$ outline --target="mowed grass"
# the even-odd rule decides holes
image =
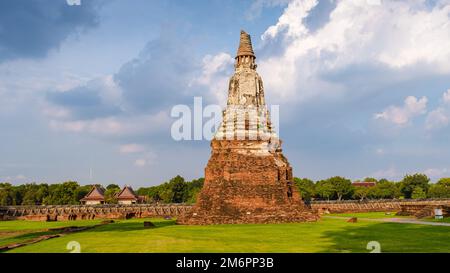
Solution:
[[[396,212],[365,212],[363,213],[352,213],[332,214],[327,214],[324,216],[331,216],[350,217],[364,218],[373,219],[392,218],[415,218],[411,216],[398,216],[397,217]]]
[[[450,252],[450,227],[363,221],[355,223],[348,223],[343,219],[324,219],[314,223],[227,225],[201,226],[190,226],[176,225],[174,220],[149,219],[156,224],[156,228],[147,229],[143,227],[143,219],[124,220],[82,232],[70,234],[61,237],[14,249],[9,252],[70,252],[65,248],[70,241],[76,241],[80,243],[82,252],[210,252],[370,252],[366,248],[369,241],[379,241],[382,252]],[[73,221],[68,224],[73,225]]]
[[[57,228],[71,226],[81,226],[92,225],[97,224],[101,222],[100,220],[85,220],[81,221],[52,222],[30,221],[0,221],[0,246],[8,245],[13,243],[17,243],[25,241],[38,237],[42,235],[52,234],[57,233],[52,231],[47,231],[48,229],[53,228]]]

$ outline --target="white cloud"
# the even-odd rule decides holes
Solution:
[[[390,168],[382,170],[377,171],[371,175],[373,177],[379,179],[383,178],[390,179],[395,179],[401,177],[401,173],[397,171],[398,170],[394,167],[390,167]]]
[[[402,126],[409,124],[412,118],[426,113],[427,104],[428,100],[425,96],[419,99],[413,96],[409,96],[404,100],[404,105],[400,107],[396,106],[389,106],[387,109],[380,113],[375,114],[374,119],[380,119]]]
[[[258,17],[261,13],[264,7],[273,7],[286,5],[291,1],[289,0],[255,0],[246,14],[246,18],[249,20],[252,20]]]
[[[442,128],[447,126],[450,122],[449,113],[444,108],[440,107],[439,107],[428,114],[425,125],[426,129],[430,130]]]
[[[442,98],[444,103],[446,104],[450,104],[450,89],[448,90],[443,94],[443,98]]]
[[[382,155],[383,155],[387,152],[382,148],[377,148],[375,151],[376,154],[381,156]]]
[[[427,130],[433,130],[440,129],[446,127],[450,124],[450,89],[443,93],[441,105],[434,110],[429,113],[426,120],[425,125],[425,126]]]
[[[28,177],[22,174],[17,174],[19,175],[9,176],[0,177],[0,181],[10,182],[12,183],[16,182],[20,182],[21,183],[26,181],[27,179],[28,181]]]
[[[423,173],[432,178],[440,178],[444,176],[449,173],[449,169],[445,168],[430,168],[425,170],[424,169]]]
[[[135,161],[135,165],[139,167],[143,167],[147,165],[147,161],[144,159],[136,159]]]
[[[114,117],[100,118],[89,120],[51,120],[49,124],[52,129],[77,133],[87,133],[99,135],[112,136],[137,135],[142,134],[149,134],[161,131],[170,126],[172,120],[166,112],[163,111],[153,115],[142,115],[127,117]]]
[[[218,104],[225,104],[228,93],[228,82],[234,60],[229,54],[221,52],[215,55],[207,55],[203,58],[202,63],[202,67],[200,75],[195,78],[191,81],[190,85],[197,85],[206,86],[208,89],[208,93],[207,95],[209,99]]]
[[[137,144],[133,143],[129,144],[121,145],[119,149],[120,153],[126,154],[131,153],[137,153],[145,151],[145,147],[142,145]]]
[[[149,152],[144,157],[136,159],[134,163],[135,166],[139,167],[143,167],[151,165],[155,163],[155,161],[157,158],[156,154]]]
[[[277,23],[269,27],[262,36],[263,43],[269,48],[276,45],[282,48],[282,54],[262,59],[259,66],[267,87],[281,98],[286,100],[297,99],[307,99],[317,95],[331,95],[332,91],[339,92],[343,87],[339,82],[327,80],[322,76],[327,73],[365,64],[382,68],[389,72],[394,71],[404,74],[401,80],[406,80],[414,78],[415,73],[445,74],[450,72],[450,26],[449,21],[450,1],[442,1],[431,8],[423,1],[371,1],[353,0],[337,1],[335,9],[329,14],[329,21],[324,23],[318,30],[310,31],[304,21],[318,4],[317,0],[293,0],[287,7],[279,18]]]

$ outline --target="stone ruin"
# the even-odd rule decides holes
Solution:
[[[196,203],[190,212],[181,215],[178,219],[178,223],[195,225],[210,224],[251,223],[273,223],[315,221],[319,218],[318,214],[305,206],[293,182],[292,168],[286,158],[282,153],[281,142],[272,127],[269,112],[265,103],[263,81],[256,71],[255,56],[252,47],[250,35],[241,30],[239,50],[235,59],[235,72],[229,82],[227,107],[223,112],[223,120],[211,143],[212,153],[205,170],[205,181]]]

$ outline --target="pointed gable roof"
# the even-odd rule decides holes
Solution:
[[[131,186],[127,185],[118,193],[117,198],[119,200],[138,200],[138,197],[133,190]]]
[[[88,194],[86,194],[86,196],[79,201],[97,200],[103,201],[104,199],[104,189],[96,185],[95,184]]]

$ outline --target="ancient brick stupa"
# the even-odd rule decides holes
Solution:
[[[183,224],[259,223],[298,222],[317,220],[318,216],[304,205],[296,188],[293,184],[292,168],[282,153],[280,140],[272,128],[269,112],[265,103],[263,83],[261,78],[256,71],[255,56],[252,47],[250,35],[241,30],[239,47],[235,61],[235,72],[229,82],[227,107],[223,112],[223,121],[211,142],[212,152],[205,171],[205,179],[204,186],[198,197],[197,202],[191,211],[178,219],[178,223]]]

